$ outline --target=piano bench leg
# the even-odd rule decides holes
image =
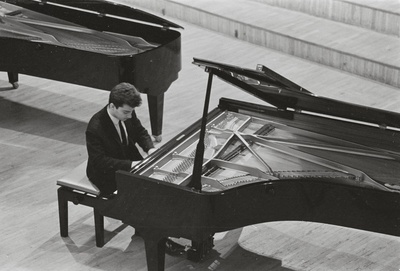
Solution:
[[[94,216],[95,230],[96,246],[99,247],[103,247],[104,245],[104,216],[98,213],[96,209],[94,207]]]
[[[63,190],[61,188],[59,189],[58,190],[58,201],[59,213],[60,233],[61,237],[68,237],[68,200]]]
[[[95,233],[96,245],[98,247],[103,247],[105,243],[104,240],[104,216],[100,214],[92,204],[83,203],[85,200],[84,196],[80,194],[76,194],[70,190],[62,187],[58,188],[58,201],[59,213],[60,233],[61,237],[68,237],[68,202],[70,201],[77,205],[82,203],[85,205],[93,208],[94,214]]]

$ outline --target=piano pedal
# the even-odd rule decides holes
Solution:
[[[192,245],[190,249],[187,250],[187,259],[194,262],[199,262],[204,259],[206,255],[210,252],[214,245],[213,241],[214,239],[211,235],[207,240],[202,242],[198,242],[192,241]]]

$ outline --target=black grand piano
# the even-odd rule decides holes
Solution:
[[[213,247],[213,234],[253,224],[274,221],[306,221],[323,223],[393,235],[400,236],[400,114],[339,101],[317,96],[262,65],[253,70],[195,58],[193,63],[209,73],[203,117],[167,143],[130,172],[118,171],[116,176],[118,191],[114,199],[77,198],[73,190],[63,187],[59,188],[60,209],[64,209],[66,200],[84,204],[90,202],[98,216],[107,216],[119,219],[139,231],[144,240],[149,270],[164,270],[166,237],[177,237],[192,240],[192,248],[187,252],[190,259],[199,260]],[[269,106],[222,98],[217,108],[208,110],[213,78],[223,79],[234,92],[236,87],[253,95],[270,104]],[[62,236],[67,236],[66,217],[60,216]]]
[[[106,90],[110,90],[114,86],[121,82],[128,82],[133,84],[143,93],[147,94],[150,114],[152,133],[156,140],[161,141],[164,93],[178,76],[181,66],[181,42],[180,33],[169,28],[182,28],[176,24],[140,10],[111,2],[100,0],[1,0],[0,5],[0,70],[8,72],[9,81],[16,89],[18,85],[18,73],[24,74]]]

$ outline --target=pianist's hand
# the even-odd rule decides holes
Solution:
[[[132,161],[131,165],[131,169],[132,168],[140,162],[142,161]]]

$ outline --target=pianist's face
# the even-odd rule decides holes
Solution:
[[[124,121],[132,117],[132,113],[134,109],[134,108],[128,105],[124,104],[124,105],[117,108],[112,102],[110,105],[110,113],[116,118],[122,121]]]

